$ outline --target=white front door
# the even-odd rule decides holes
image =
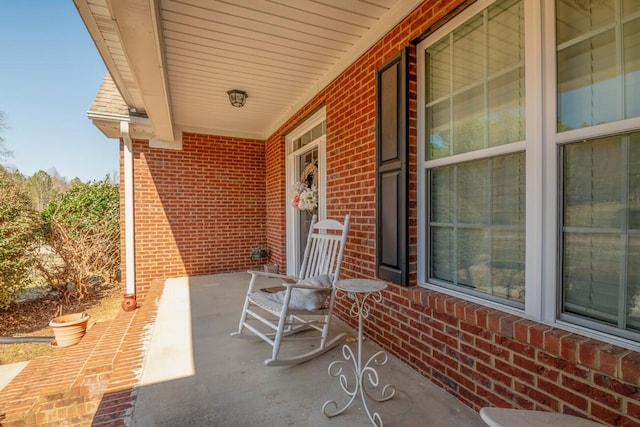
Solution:
[[[305,246],[312,215],[308,211],[296,209],[292,204],[293,190],[295,184],[308,178],[300,176],[313,165],[318,169],[314,180],[318,190],[318,205],[317,212],[318,218],[325,218],[326,214],[325,195],[325,187],[326,169],[325,164],[326,154],[325,150],[326,134],[325,108],[317,112],[294,130],[286,137],[287,151],[287,221],[287,274],[292,275],[298,274]]]

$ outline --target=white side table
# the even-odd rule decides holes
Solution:
[[[379,386],[379,376],[373,365],[384,366],[388,361],[388,354],[384,351],[379,351],[370,357],[363,366],[362,361],[362,327],[363,319],[369,316],[369,306],[366,301],[370,298],[379,303],[382,299],[381,291],[388,287],[385,283],[380,281],[364,279],[351,279],[338,281],[335,286],[339,289],[347,292],[348,297],[354,301],[350,310],[350,315],[358,317],[358,336],[357,357],[353,352],[349,345],[345,344],[342,349],[344,360],[333,361],[328,368],[329,376],[338,377],[343,391],[351,398],[341,410],[335,400],[330,400],[324,403],[322,409],[325,416],[332,417],[342,413],[349,408],[359,394],[363,403],[364,408],[369,419],[374,426],[383,427],[382,419],[377,412],[371,413],[367,405],[366,397],[378,402],[383,402],[392,398],[395,393],[395,387],[389,384],[382,388],[380,397],[372,396],[369,391]],[[355,384],[350,384],[343,370],[344,367],[350,367],[355,379]],[[364,386],[366,380],[370,386],[368,391]],[[333,406],[333,411],[328,407]]]
[[[562,413],[502,408],[489,407],[485,407],[480,410],[480,415],[483,421],[490,427],[549,427],[553,426],[572,427],[604,427],[604,425],[599,423],[582,418]]]

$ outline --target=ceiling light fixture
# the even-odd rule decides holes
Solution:
[[[229,90],[227,93],[229,97],[229,100],[232,106],[237,107],[241,107],[245,105],[246,100],[248,96],[246,92],[240,90],[234,89],[233,90]]]

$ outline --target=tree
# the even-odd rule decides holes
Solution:
[[[0,308],[7,308],[16,296],[27,287],[31,279],[30,271],[33,266],[38,245],[38,240],[41,224],[37,214],[32,207],[29,195],[16,181],[10,173],[0,167]]]
[[[12,155],[12,152],[6,148],[4,137],[3,139],[2,134],[7,130],[6,119],[4,112],[0,111],[0,162],[1,162]]]
[[[28,190],[31,194],[34,208],[38,211],[42,211],[49,203],[55,195],[51,176],[42,170],[40,170],[27,179],[26,184]]]
[[[39,269],[50,284],[62,292],[67,300],[75,292],[76,296],[81,297],[87,293],[90,285],[115,281],[120,267],[119,188],[106,180],[86,183],[77,183],[68,191],[55,198],[42,212],[46,240],[52,251],[52,257],[42,258],[39,263]]]
[[[55,168],[53,168],[46,172],[41,169],[28,178],[26,180],[26,187],[30,194],[35,208],[37,211],[41,211],[59,194],[66,192],[72,186],[66,180],[66,179],[59,174]]]

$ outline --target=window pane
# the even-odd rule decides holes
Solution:
[[[591,234],[567,233],[565,239],[564,276],[564,283],[565,299],[564,308],[566,312],[583,315],[589,318],[616,325],[618,321],[619,291],[621,259],[623,253],[620,236]]]
[[[489,75],[494,75],[509,69],[522,67],[524,59],[524,7],[522,2],[513,0],[497,2],[488,12],[488,69]]]
[[[524,227],[525,223],[525,159],[523,155],[516,154],[493,159],[492,198],[492,222],[496,225],[516,225]]]
[[[558,52],[558,130],[574,129],[613,121],[621,118],[618,108],[619,107],[616,73],[615,34],[612,29],[604,33],[575,44]]]
[[[428,86],[428,95],[427,102],[432,102],[446,96],[449,96],[451,92],[451,55],[449,38],[447,37],[432,46],[428,51],[426,56],[427,62],[427,67],[429,78],[427,82]]]
[[[639,10],[638,3],[619,0],[588,1],[584,0],[561,0],[556,2],[557,80],[558,132],[640,116],[640,102],[636,95],[640,89],[640,18],[630,19]]]
[[[615,0],[602,0],[598,1],[584,0],[558,0],[556,3],[557,7],[556,16],[557,34],[557,44],[560,45],[589,32],[614,22]],[[630,0],[633,2],[637,0]]]
[[[453,267],[454,263],[453,252],[453,228],[444,226],[434,227],[431,231],[431,249],[429,252],[431,255],[431,277],[453,283]]]
[[[484,100],[485,96],[483,86],[476,86],[455,96],[452,109],[453,117],[453,153],[458,154],[478,150],[485,148]]]
[[[635,329],[636,331],[640,331],[640,262],[630,262],[628,268],[628,280],[629,286],[627,294],[627,315],[628,329]],[[633,260],[640,260],[640,236],[634,236],[629,239],[629,258]]]
[[[482,80],[485,73],[484,68],[485,62],[484,53],[485,49],[484,44],[484,33],[483,16],[479,15],[457,29],[453,33],[453,60],[452,79],[454,91],[461,90]]]
[[[623,13],[626,17],[627,16],[635,12],[636,12],[640,11],[640,3],[636,0],[622,0],[622,7]]]
[[[450,101],[447,99],[437,103],[427,110],[427,135],[429,142],[429,148],[428,155],[430,159],[436,159],[446,157],[450,155],[451,143],[451,138]]]
[[[525,299],[525,233],[523,228],[505,228],[494,230],[492,247],[493,259],[491,266],[492,268],[492,275],[493,295],[524,303]]]
[[[562,147],[563,205],[562,265],[563,311],[575,315],[624,330],[640,330],[640,232],[640,133],[625,135],[569,144]]]
[[[640,116],[640,79],[640,17],[625,24],[623,28],[624,33],[625,81],[625,104],[626,112],[625,117],[636,117]],[[640,1],[635,3],[640,5]]]
[[[630,136],[629,164],[635,167],[632,167],[629,172],[629,193],[628,197],[629,211],[629,229],[631,230],[640,231],[640,167],[637,166],[640,165],[640,133],[635,133]],[[640,258],[636,258],[639,260],[638,264],[640,264]]]
[[[585,143],[567,144],[564,149],[564,186],[564,226],[574,227],[621,228],[621,212],[624,206],[621,192],[622,166],[621,137],[616,137]]]
[[[460,287],[518,303],[524,303],[525,255],[525,156],[523,152],[510,155],[474,161],[430,170],[431,183],[430,256],[432,278],[447,282],[453,286]]]
[[[293,150],[295,151],[303,147],[312,142],[326,133],[326,121],[322,121],[324,122],[318,124],[313,128],[304,133],[304,134],[293,142]]]
[[[525,91],[524,68],[523,66],[508,73],[491,80],[489,83],[489,91],[490,95],[488,100],[489,114],[489,119],[488,123],[489,131],[489,146],[497,146],[513,142],[520,141],[525,139]]]
[[[490,162],[485,160],[466,163],[458,166],[456,175],[457,183],[456,193],[457,207],[457,222],[468,224],[488,224],[490,216],[489,209],[491,191],[490,182]]]
[[[444,167],[434,170],[431,176],[431,193],[433,200],[431,207],[431,217],[433,222],[442,223],[453,223],[454,219],[454,202],[453,167]]]
[[[489,266],[490,258],[490,246],[491,242],[490,237],[485,228],[479,229],[460,227],[456,234],[456,239],[458,275],[464,284],[467,278],[468,285],[477,291],[489,294],[492,294],[491,282],[489,278],[490,270]]]
[[[524,9],[522,0],[509,0],[496,3],[425,50],[426,75],[426,115],[427,119],[426,140],[430,146],[426,152],[429,160],[480,150],[485,148],[525,140],[525,84],[524,61]]]

